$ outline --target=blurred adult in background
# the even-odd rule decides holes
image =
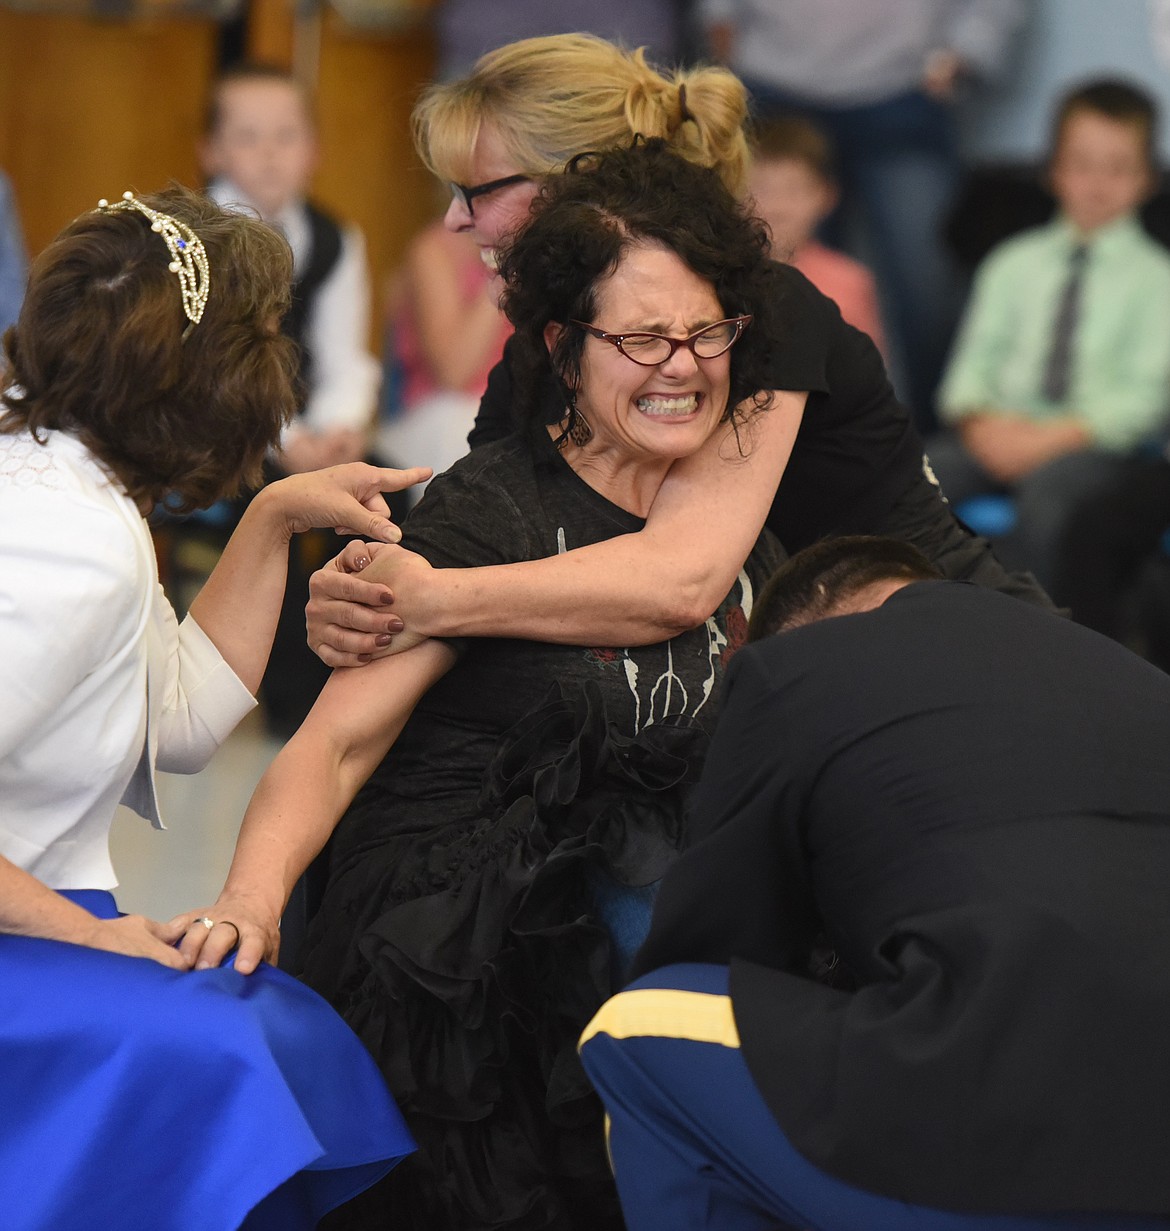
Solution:
[[[437,221],[418,234],[408,248],[403,268],[395,281],[389,315],[385,360],[393,395],[377,433],[378,451],[386,457],[407,458],[440,474],[467,451],[467,442],[491,369],[500,361],[511,327],[497,303],[498,282],[469,237],[451,232]],[[424,489],[422,484],[411,492],[416,500]]]
[[[993,73],[1003,64],[1009,40],[1023,16],[1024,0],[699,0],[699,13],[713,53],[739,75],[749,89],[754,110],[761,116],[797,111],[826,128],[836,152],[842,203],[822,229],[825,240],[867,260],[876,273],[895,355],[894,376],[922,431],[932,426],[933,396],[961,302],[960,278],[943,241],[942,226],[958,184],[960,165],[953,105],[964,87]]]
[[[440,78],[446,80],[466,74],[483,54],[512,42],[533,37],[586,31],[629,48],[644,47],[650,62],[665,66],[679,62],[684,49],[685,18],[692,0],[543,0],[494,0],[491,4],[478,0],[440,0],[435,17],[439,43]]]
[[[8,178],[0,171],[0,334],[14,323],[18,317],[27,275],[27,260],[16,202]]]

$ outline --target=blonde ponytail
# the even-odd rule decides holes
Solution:
[[[568,34],[519,41],[484,55],[465,79],[429,87],[415,108],[413,123],[416,145],[426,165],[442,179],[467,183],[480,129],[490,125],[518,172],[534,175],[558,173],[575,154],[628,145],[636,135],[663,138],[692,163],[714,167],[732,192],[743,194],[749,157],[745,128],[747,116],[746,93],[738,79],[725,69],[707,66],[664,75],[647,63],[642,48],[630,53],[592,35]]]

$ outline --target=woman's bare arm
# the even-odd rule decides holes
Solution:
[[[275,958],[279,947],[279,919],[295,882],[324,844],[348,804],[391,747],[423,694],[454,664],[456,653],[443,642],[429,641],[364,671],[334,671],[304,723],[265,773],[248,806],[224,888],[213,906],[186,913],[171,922],[187,932],[180,952],[203,968],[220,962],[236,938],[230,931],[191,926],[200,915],[233,923],[239,931],[239,951],[234,968],[250,974],[264,957]]]
[[[429,476],[427,469],[400,470],[355,463],[283,479],[262,489],[251,502],[212,573],[191,606],[191,614],[247,688],[255,693],[267,663],[285,588],[290,536],[314,527],[337,527],[384,541],[397,541],[401,533],[390,521],[382,491],[398,491]]]
[[[175,969],[186,969],[189,962],[172,946],[182,933],[178,928],[133,915],[106,920],[98,919],[5,858],[0,857],[0,932],[23,936],[50,939],[152,960]]]
[[[673,465],[641,531],[541,560],[482,568],[432,570],[418,557],[401,550],[381,553],[372,581],[329,566],[313,576],[308,614],[310,644],[327,663],[349,665],[408,647],[420,636],[511,636],[568,644],[631,645],[653,643],[701,623],[725,597],[760,532],[796,438],[807,393],[776,392],[772,407],[743,428],[744,457],[729,429],[720,433],[696,454]],[[379,646],[376,639],[395,632],[395,615],[406,625],[389,646]]]

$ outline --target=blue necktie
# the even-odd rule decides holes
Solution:
[[[1054,402],[1062,402],[1068,393],[1072,363],[1073,344],[1079,313],[1082,282],[1089,249],[1086,244],[1078,244],[1070,253],[1067,278],[1058,306],[1054,322],[1051,345],[1043,375],[1042,392],[1045,398]]]

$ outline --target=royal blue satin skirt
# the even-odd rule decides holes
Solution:
[[[149,961],[48,940],[2,935],[0,939],[0,1223],[6,1231],[67,1231],[78,1227],[141,1231],[293,1231],[312,1228],[324,1214],[379,1179],[415,1146],[377,1068],[358,1040],[324,1000],[290,977],[266,964],[247,978],[233,971],[230,956],[218,970],[178,972]],[[65,895],[103,919],[118,915],[111,894],[80,890]]]

